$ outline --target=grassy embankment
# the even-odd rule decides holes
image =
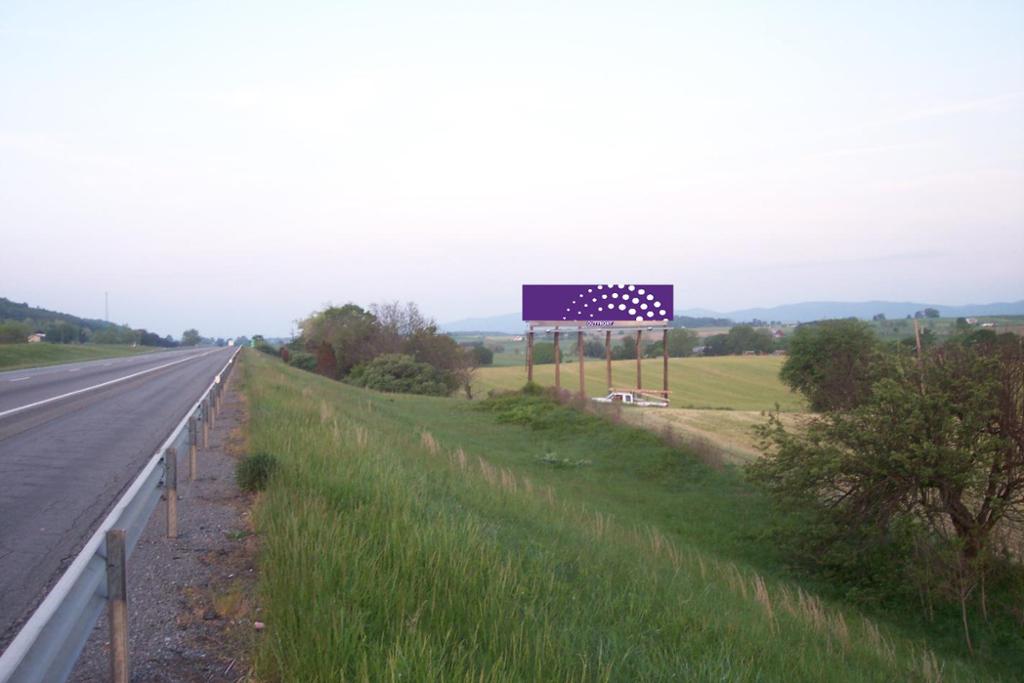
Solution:
[[[78,344],[22,343],[20,344],[0,344],[0,370],[12,370],[73,362],[84,361],[149,353],[155,350],[151,347],[132,347],[124,345]]]
[[[765,507],[733,470],[716,471],[660,443],[655,436],[562,408],[535,414],[505,406],[504,419],[554,420],[544,431],[505,422],[475,404],[447,399],[376,394],[303,373],[255,353],[246,353],[241,369],[250,411],[250,452],[274,452],[283,464],[257,507],[257,527],[262,539],[260,592],[267,626],[256,657],[257,675],[264,680],[325,681],[355,680],[466,681],[581,680],[985,680],[989,672],[980,664],[935,655],[923,642],[820,599],[782,577],[783,559],[763,536]]]

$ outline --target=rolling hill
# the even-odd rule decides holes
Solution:
[[[753,320],[778,321],[786,323],[804,322],[823,319],[852,317],[868,319],[880,312],[889,318],[901,318],[927,308],[936,308],[944,317],[1024,315],[1024,299],[1014,302],[956,305],[882,301],[848,302],[823,301],[819,302],[803,302],[772,307],[752,308],[724,312],[701,308],[684,309],[676,312],[676,317],[711,318],[727,319],[736,322],[744,322]],[[521,333],[525,327],[519,312],[500,315],[467,318],[442,324],[441,328],[447,332],[484,332],[510,334]]]

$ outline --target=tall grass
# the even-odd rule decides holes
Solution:
[[[296,681],[405,681],[878,680],[979,680],[985,677],[957,660],[943,661],[921,646],[851,612],[836,611],[807,593],[670,539],[656,527],[622,522],[492,460],[436,438],[429,425],[412,425],[378,415],[372,394],[286,368],[255,354],[247,354],[242,371],[251,411],[250,440],[252,449],[277,454],[282,464],[258,506],[257,523],[262,539],[260,592],[267,625],[255,662],[261,679]]]

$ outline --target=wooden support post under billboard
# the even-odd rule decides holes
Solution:
[[[637,379],[636,386],[638,390],[642,388],[641,360],[642,354],[642,331],[637,329],[636,338],[636,367]]]
[[[579,393],[581,398],[585,397],[584,359],[584,334],[582,331],[578,331],[577,346],[579,369]]]
[[[606,378],[607,386],[610,392],[612,385],[612,376],[611,353],[611,330],[605,332],[605,348],[606,370]]]
[[[555,385],[556,389],[560,389],[560,349],[559,344],[560,336],[560,332],[556,330],[554,333],[554,350],[555,372]]]
[[[668,340],[668,331],[666,328],[663,332],[663,390],[665,394],[665,399],[668,400],[669,384],[669,363]]]
[[[528,383],[533,381],[533,357],[534,333],[532,330],[527,333],[527,348],[526,352],[527,374]]]

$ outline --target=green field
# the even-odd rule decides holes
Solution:
[[[250,414],[249,451],[273,453],[282,464],[254,512],[261,548],[259,597],[266,628],[259,639],[255,674],[259,680],[314,681],[634,681],[657,680],[736,681],[939,681],[1009,679],[1021,658],[981,635],[974,660],[963,659],[955,615],[927,633],[911,618],[899,627],[868,619],[846,604],[816,596],[815,585],[788,575],[785,560],[766,534],[767,506],[734,469],[715,470],[644,432],[554,405],[535,417],[549,426],[509,424],[532,411],[485,412],[479,402],[375,393],[304,373],[256,353],[244,353],[241,376]]]
[[[515,335],[502,335],[498,334],[492,335],[456,333],[451,336],[460,344],[472,343],[477,344],[483,344],[494,351],[493,366],[499,367],[516,366],[522,366],[525,358],[526,342],[523,340],[515,341]]]
[[[155,351],[152,347],[133,347],[121,345],[28,343],[0,345],[0,370],[12,370],[49,365],[141,354]]]
[[[912,319],[892,319],[881,321],[874,321],[870,323],[878,337],[885,341],[894,341],[914,338],[914,323]],[[980,316],[968,329],[972,331],[983,329],[989,329],[997,333],[1011,332],[1019,335],[1024,333],[1024,316]],[[957,333],[956,318],[922,318],[917,321],[922,332],[930,331],[940,338],[948,337]],[[987,328],[981,326],[991,325]]]
[[[777,376],[785,358],[774,356],[720,356],[670,359],[669,367],[671,408],[701,408],[758,411],[774,409],[776,403],[785,411],[801,411],[806,408],[803,399],[783,385]],[[478,369],[474,383],[474,395],[485,396],[490,389],[519,389],[526,383],[526,369],[520,367],[486,367]],[[585,383],[588,396],[604,396],[607,392],[604,360],[586,359]],[[617,388],[634,388],[636,379],[636,361],[613,361],[613,385]],[[643,386],[656,389],[662,388],[662,359],[642,360]],[[561,387],[574,392],[578,391],[579,383],[578,363],[563,363],[561,369]],[[554,386],[554,364],[534,366],[534,381],[545,386]]]

